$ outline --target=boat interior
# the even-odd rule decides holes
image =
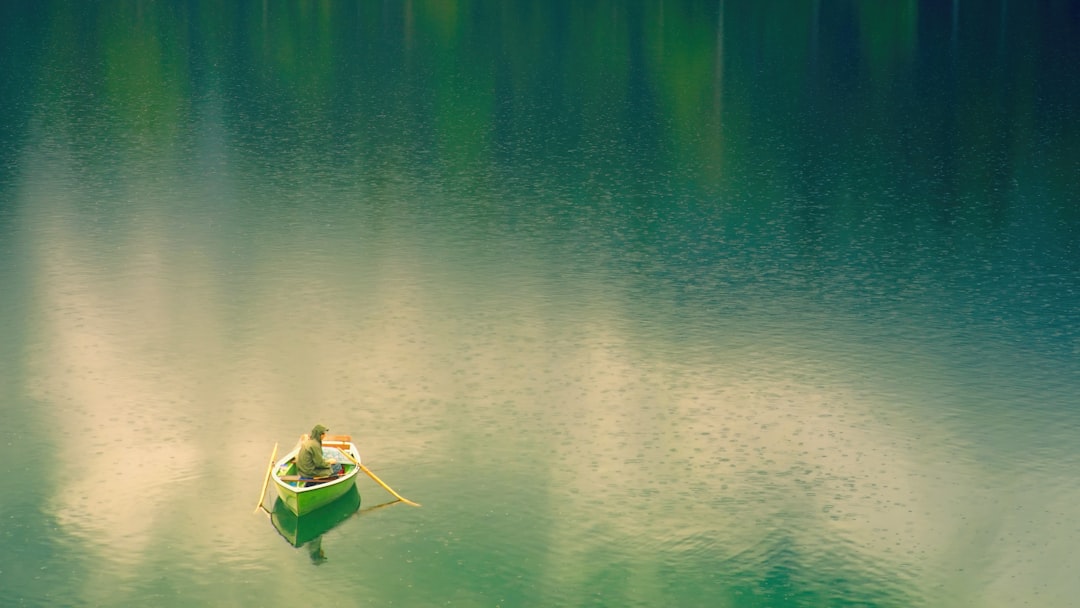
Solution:
[[[283,464],[278,466],[275,471],[275,476],[288,485],[298,488],[310,487],[323,484],[350,475],[358,466],[347,454],[351,440],[351,436],[335,435],[325,435],[322,442],[324,458],[333,460],[342,465],[342,472],[338,475],[325,478],[309,479],[301,478],[296,469],[295,458],[291,458]],[[307,438],[306,434],[300,437],[300,442]]]

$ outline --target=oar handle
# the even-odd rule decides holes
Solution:
[[[356,465],[360,467],[360,463],[350,454],[350,449],[347,447],[340,447],[339,450],[351,461]]]

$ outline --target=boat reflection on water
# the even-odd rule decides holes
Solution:
[[[332,502],[310,513],[300,516],[293,513],[279,497],[275,501],[273,509],[270,513],[270,519],[274,527],[282,537],[295,547],[307,549],[312,562],[318,565],[327,559],[322,547],[322,536],[352,517],[360,515],[398,503],[394,501],[360,509],[361,499],[358,489],[354,486],[348,492]]]
[[[360,512],[361,497],[355,485],[345,494],[333,502],[310,513],[300,516],[295,515],[280,498],[276,499],[270,517],[272,523],[279,534],[297,548],[304,547],[308,550],[312,561],[318,565],[327,559],[322,549],[322,535],[329,531]]]

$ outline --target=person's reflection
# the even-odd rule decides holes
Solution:
[[[311,561],[316,565],[320,565],[327,560],[326,556],[322,548],[321,543],[322,535],[320,535],[303,545],[307,548]]]

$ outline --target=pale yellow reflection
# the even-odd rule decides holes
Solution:
[[[331,255],[319,260],[290,229],[265,227],[251,266],[233,266],[261,278],[239,296],[250,299],[234,305],[228,277],[215,264],[224,248],[209,229],[187,230],[168,223],[191,220],[172,211],[177,201],[159,200],[111,217],[119,202],[108,199],[94,212],[91,191],[77,181],[78,171],[59,154],[53,159],[29,159],[21,195],[37,204],[25,206],[19,224],[33,236],[25,253],[34,263],[36,322],[28,331],[31,344],[25,391],[42,405],[48,436],[55,446],[50,474],[56,490],[46,506],[67,535],[75,537],[96,567],[71,575],[88,604],[113,604],[140,597],[136,583],[167,566],[161,560],[189,556],[184,576],[196,576],[200,568],[269,571],[278,565],[248,546],[274,540],[273,529],[251,513],[273,441],[281,441],[283,450],[315,421],[330,423],[340,432],[364,433],[364,403],[413,392],[427,362],[412,357],[424,314],[413,281],[402,279],[418,261],[403,255],[372,272],[377,301],[358,301],[336,290],[335,275],[311,271],[336,264]],[[299,577],[280,581],[266,592],[273,598],[307,594],[308,582]],[[412,432],[385,449],[401,451],[430,439]],[[131,176],[126,186],[141,193],[162,191]]]
[[[48,506],[66,532],[86,540],[86,546],[99,549],[103,565],[78,575],[89,602],[117,601],[117,583],[139,575],[139,564],[154,545],[161,520],[172,515],[171,503],[184,493],[197,491],[190,468],[201,465],[198,425],[183,406],[192,398],[190,387],[197,383],[185,369],[168,366],[159,345],[171,328],[162,316],[173,301],[165,277],[153,270],[158,242],[117,243],[115,248],[105,247],[92,225],[78,221],[78,207],[87,203],[70,195],[79,190],[72,174],[64,174],[62,165],[37,163],[40,173],[27,176],[26,196],[37,204],[28,206],[22,222],[37,237],[29,254],[36,263],[36,302],[40,322],[29,329],[35,344],[29,356],[27,390],[31,397],[46,405],[47,434],[54,443],[56,492]],[[111,270],[104,269],[101,258],[113,254],[125,261]]]

